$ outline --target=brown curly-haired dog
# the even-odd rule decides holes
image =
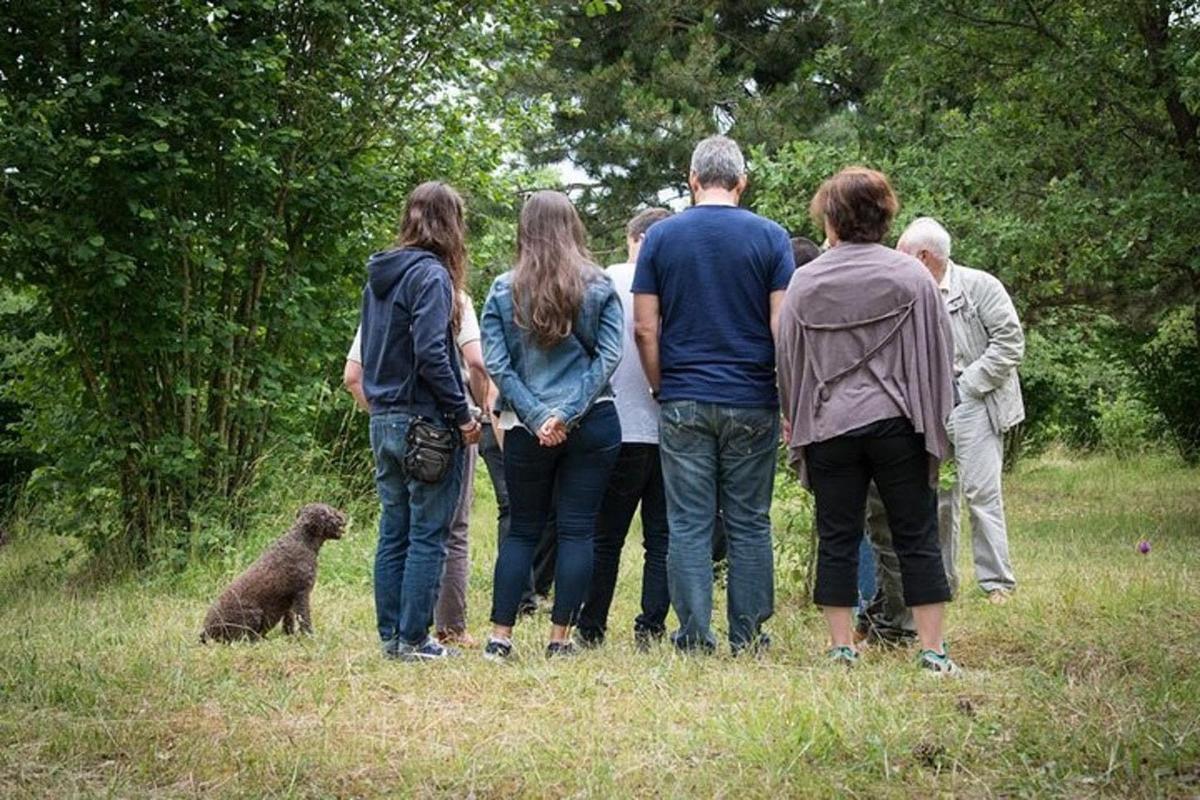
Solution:
[[[312,633],[310,596],[316,577],[318,551],[325,540],[342,538],[346,523],[346,514],[330,506],[316,503],[302,506],[292,527],[269,547],[260,557],[222,593],[206,614],[200,642],[212,640],[225,642],[241,639],[258,640],[282,620],[284,634],[292,634],[298,625],[301,632]]]

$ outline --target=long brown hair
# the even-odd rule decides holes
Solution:
[[[517,258],[512,281],[515,321],[520,328],[529,332],[539,347],[551,348],[570,336],[575,318],[580,308],[589,279],[599,273],[587,248],[585,228],[570,199],[563,193],[552,191],[538,191],[527,200],[521,211],[517,235]]]
[[[455,332],[459,330],[462,313],[461,298],[465,283],[468,261],[465,241],[466,237],[465,209],[462,197],[449,185],[440,181],[429,181],[417,186],[407,198],[405,210],[396,242],[397,247],[415,247],[430,251],[438,256],[450,276],[453,286],[452,327]]]

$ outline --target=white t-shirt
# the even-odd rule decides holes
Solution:
[[[455,343],[461,355],[463,348],[468,344],[481,340],[481,332],[478,320],[471,298],[464,292],[459,292],[462,305],[462,315],[460,327]],[[361,323],[359,324],[345,359],[362,365],[361,344]],[[469,371],[466,366],[465,359],[460,358],[460,364],[462,372],[464,387],[468,387],[467,394],[468,404],[473,401],[469,390],[470,382]]]
[[[624,310],[625,322],[625,334],[622,359],[610,379],[622,430],[622,442],[627,443],[659,444],[659,403],[650,395],[650,388],[643,371],[636,345],[633,315],[633,296],[631,291],[636,265],[632,263],[623,263],[610,266],[606,271],[613,283]]]

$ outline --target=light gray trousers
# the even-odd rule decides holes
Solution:
[[[1016,582],[1009,558],[1001,482],[1003,455],[1003,437],[993,431],[983,400],[965,397],[954,411],[947,427],[955,452],[957,477],[952,486],[938,490],[938,523],[943,562],[952,593],[957,594],[959,581],[955,567],[961,526],[961,504],[965,496],[971,518],[973,553],[976,577],[984,592],[1015,588]],[[893,549],[885,509],[873,484],[869,492],[867,508],[867,534],[876,550],[878,595],[867,611],[868,623],[882,631],[913,632],[915,627],[910,610],[904,605],[898,560]]]
[[[450,526],[446,546],[446,553],[438,597],[434,611],[435,630],[439,632],[460,633],[466,631],[467,587],[469,568],[469,554],[468,533],[473,496],[473,488],[478,449],[477,445],[468,445],[465,450],[461,490]]]
[[[954,411],[948,431],[954,446],[959,485],[969,511],[971,520],[973,555],[976,578],[981,588],[986,592],[1002,589],[1013,590],[1017,583],[1010,563],[1002,490],[1003,436],[993,430],[984,400],[967,397]],[[952,509],[952,531],[956,542],[960,527],[960,507],[955,503]]]

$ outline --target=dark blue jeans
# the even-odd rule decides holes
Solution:
[[[613,403],[607,402],[596,405],[559,447],[541,447],[536,437],[521,427],[508,432],[505,438],[504,471],[509,495],[511,520],[509,534],[501,543],[495,569],[492,620],[494,624],[508,626],[515,624],[522,594],[528,585],[534,553],[553,509],[556,516],[557,552],[555,578],[555,598],[550,621],[558,625],[573,625],[589,591],[593,565],[593,537],[600,506],[620,448],[620,423]]]
[[[508,534],[510,523],[508,491],[504,475],[504,459],[492,424],[484,424],[480,446],[480,455],[485,461],[496,499],[498,512],[498,546]],[[536,608],[535,595],[549,596],[553,586],[554,570],[556,555],[556,540],[554,520],[552,513],[536,550],[530,583],[522,598],[522,607]]]
[[[394,648],[402,643],[418,645],[427,639],[439,586],[450,522],[457,503],[462,475],[463,456],[461,446],[456,452],[456,460],[446,477],[439,484],[428,484],[408,478],[403,467],[407,431],[413,417],[404,413],[386,413],[371,416],[370,438],[375,458],[375,475],[382,508],[374,569],[374,587],[378,631],[385,648]]]
[[[593,576],[589,593],[578,622],[580,638],[593,642],[603,641],[618,574],[622,549],[635,513],[640,505],[645,555],[642,574],[641,613],[634,622],[634,631],[657,635],[663,634],[670,603],[667,580],[668,524],[659,449],[655,444],[623,443],[602,504],[595,535]]]
[[[770,513],[779,431],[779,412],[770,408],[742,408],[690,401],[664,403],[661,418],[661,452],[670,530],[668,570],[671,601],[681,626],[673,636],[676,645],[684,649],[715,647],[716,639],[711,631],[714,527],[719,506],[725,525],[728,548],[727,598],[730,643],[735,651],[759,642],[762,624],[773,615],[774,592]]]

